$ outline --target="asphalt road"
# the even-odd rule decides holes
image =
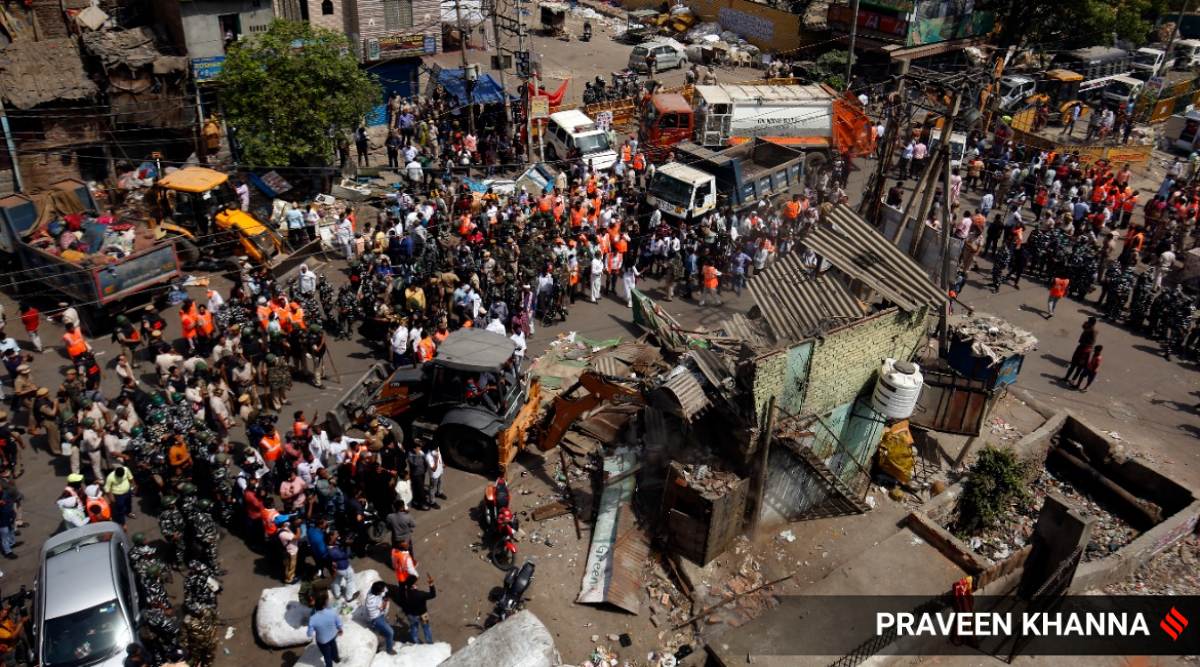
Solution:
[[[1200,455],[1194,447],[1200,426],[1196,409],[1198,366],[1188,361],[1165,362],[1154,343],[1104,322],[1099,337],[1106,350],[1105,364],[1093,389],[1084,395],[1066,388],[1057,381],[1071,352],[1079,326],[1092,311],[1090,305],[1064,300],[1053,321],[1042,318],[1046,289],[1029,281],[1018,291],[1007,285],[994,295],[980,288],[985,276],[976,274],[961,298],[977,309],[1003,317],[1039,335],[1041,347],[1028,357],[1018,385],[1048,406],[1072,410],[1100,428],[1119,432],[1129,450],[1171,470],[1175,477],[1200,485]],[[471,514],[482,495],[484,479],[451,470],[446,475],[447,500],[440,510],[417,513],[416,552],[421,570],[439,578],[439,597],[430,604],[435,637],[460,647],[480,631],[479,624],[490,608],[486,597],[502,576],[472,548],[480,534]],[[645,617],[573,604],[582,575],[587,536],[577,542],[568,515],[525,527],[542,539],[521,542],[521,556],[536,557],[539,567],[529,606],[554,632],[565,660],[577,664],[592,651],[591,635],[630,633],[635,644],[622,655],[638,657],[657,647],[657,629]],[[267,651],[254,641],[251,616],[261,589],[278,584],[277,565],[249,549],[236,537],[224,536],[221,545],[222,562],[230,571],[219,603],[222,622],[235,630],[231,639],[222,641],[217,664],[289,664],[299,651]],[[34,450],[26,453],[27,474],[18,481],[26,497],[24,513],[31,526],[23,531],[18,560],[1,563],[0,590],[6,594],[34,581],[38,547],[60,523],[54,501],[64,484],[65,462],[46,453],[37,437]],[[621,68],[630,47],[610,42],[599,29],[595,40],[585,43],[537,39],[549,75],[556,69],[578,81]],[[638,336],[625,303],[607,298],[597,305],[583,303],[573,307],[566,324],[539,331],[531,343],[530,358],[556,334],[574,330],[593,339]],[[374,361],[361,342],[333,341],[332,350],[340,379],[319,390],[298,382],[291,394],[292,405],[309,413],[326,410]],[[514,504],[519,511],[534,508],[551,487],[536,455],[524,454],[514,469]],[[680,299],[664,306],[687,327],[713,326],[726,312],[749,310],[749,296],[727,299],[725,308],[702,308]],[[34,379],[54,388],[67,364],[59,345],[34,361]],[[24,342],[12,298],[0,295],[9,315],[9,330]],[[154,519],[140,513],[130,529],[158,536]],[[116,348],[104,337],[92,341],[106,364],[115,358]],[[390,581],[389,566],[381,560],[360,559],[355,568],[374,567]],[[48,322],[42,330],[45,341],[56,342],[62,329]],[[865,172],[856,172],[851,179],[852,201],[857,201]],[[166,312],[169,338],[179,333],[177,316]],[[318,269],[341,281],[340,261]],[[750,72],[722,72],[722,81],[755,76]],[[110,373],[103,383],[106,395],[116,393],[115,377]],[[653,297],[659,294],[656,280],[642,285]],[[436,59],[457,62],[457,54],[442,54]],[[664,77],[670,84],[681,74],[673,72]],[[204,290],[193,287],[192,296],[201,297]],[[572,84],[573,96],[582,89]]]

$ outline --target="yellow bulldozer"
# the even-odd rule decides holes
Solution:
[[[226,258],[242,255],[255,264],[274,266],[288,253],[286,243],[278,233],[239,207],[239,198],[226,174],[208,168],[192,166],[173,172],[157,180],[151,191],[152,216],[151,225],[158,239],[175,237],[178,256],[185,265],[194,264],[204,258]]]

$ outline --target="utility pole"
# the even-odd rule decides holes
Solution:
[[[943,199],[941,223],[940,285],[944,294],[948,294],[950,283],[950,258],[949,253],[951,221],[951,192],[950,188],[951,180],[951,162],[949,155],[948,146],[946,146],[946,156],[943,167]],[[939,352],[945,352],[947,348],[949,302],[941,303],[939,318]],[[961,95],[955,94],[955,109],[952,115],[956,115]]]
[[[475,135],[474,105],[473,96],[473,83],[469,76],[469,64],[467,55],[468,41],[467,33],[464,29],[461,7],[461,0],[455,0],[456,22],[460,37],[461,60],[464,88],[466,95],[468,118],[468,126],[470,134]]]
[[[492,0],[493,29],[496,42],[496,68],[499,73],[500,83],[504,96],[504,104],[507,132],[511,133],[512,129],[512,116],[511,101],[507,92],[506,83],[504,56],[501,39],[501,34],[499,18],[500,9],[499,4],[499,0]]]
[[[929,179],[929,188],[922,200],[922,204],[917,216],[917,227],[914,231],[913,240],[909,250],[910,256],[917,258],[917,250],[925,229],[925,221],[939,172],[938,168],[944,165],[948,175],[950,159],[949,152],[949,138],[958,115],[962,97],[961,88],[956,88],[949,113],[944,119],[944,123],[940,135],[937,155],[933,160],[928,171]],[[944,228],[943,233],[948,232]]]
[[[846,74],[845,89],[850,89],[852,78],[852,69],[854,65],[858,18],[860,9],[860,0],[853,0],[852,16],[850,29],[848,58],[846,70]]]
[[[532,66],[532,59],[527,47],[527,37],[524,16],[520,5],[523,0],[515,0],[517,17],[518,52],[524,60],[524,69],[520,73],[522,84],[522,91],[525,102],[526,144],[526,156],[527,162],[533,162],[532,135],[532,121],[531,117],[532,105],[532,95],[530,91],[529,82]]]
[[[901,104],[886,104],[887,113],[886,126],[884,136],[877,140],[883,142],[878,162],[870,183],[866,189],[863,200],[860,205],[859,210],[870,223],[878,225],[882,194],[886,186],[887,172],[893,158],[896,140],[899,135],[900,120],[903,114]],[[905,78],[900,78],[897,91],[894,93],[900,102],[904,101],[905,85]]]

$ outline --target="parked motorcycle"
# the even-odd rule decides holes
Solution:
[[[519,528],[519,523],[509,507],[510,496],[504,478],[498,478],[495,482],[486,486],[482,515],[486,540],[489,545],[489,558],[494,565],[503,570],[511,570],[515,565],[515,559],[518,549],[516,543],[516,532]]]
[[[525,594],[532,582],[536,565],[532,561],[527,561],[518,569],[510,569],[505,576],[503,586],[492,613],[487,620],[488,627],[502,621],[524,608]]]
[[[583,25],[582,40],[586,42],[590,40],[593,34],[592,27],[590,21],[585,21]]]

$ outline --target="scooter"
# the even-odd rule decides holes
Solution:
[[[583,26],[583,30],[581,40],[586,42],[591,40],[592,34],[592,26],[589,20],[584,22]]]
[[[525,594],[532,582],[536,565],[532,561],[527,561],[518,569],[512,569],[505,576],[503,586],[492,614],[487,621],[489,626],[504,620],[522,609],[525,601]]]
[[[485,491],[482,516],[486,540],[490,541],[489,558],[493,564],[502,570],[512,570],[515,565],[515,559],[517,551],[516,538],[519,522],[509,508],[509,494],[505,480],[499,477],[494,483],[488,485]]]

